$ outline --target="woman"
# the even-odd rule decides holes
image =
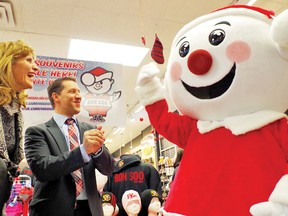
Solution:
[[[29,89],[33,87],[33,78],[39,70],[39,69],[35,63],[35,57],[33,49],[23,41],[20,40],[15,42],[0,42],[0,192],[0,215],[2,215],[2,211],[5,204],[9,198],[14,177],[19,175],[18,165],[24,156],[23,151],[23,136],[22,132],[23,128],[23,120],[21,110],[21,106],[26,107],[26,100],[27,94],[25,93],[25,89]]]

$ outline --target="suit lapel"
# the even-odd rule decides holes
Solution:
[[[81,122],[77,122],[78,130],[79,128],[80,138],[80,143],[83,143],[83,134],[84,136],[85,129],[82,123]]]
[[[47,129],[54,139],[56,144],[58,147],[60,152],[65,152],[69,150],[67,145],[66,142],[65,138],[62,132],[52,117],[46,124]]]

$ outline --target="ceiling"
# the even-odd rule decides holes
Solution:
[[[219,0],[215,1],[207,0],[109,0],[9,0],[0,2],[0,41],[23,39],[34,48],[37,55],[54,57],[67,58],[69,39],[73,38],[131,45],[140,46],[144,46],[141,41],[141,36],[145,36],[146,42],[146,47],[152,48],[156,33],[164,46],[164,57],[167,61],[170,46],[175,35],[182,26],[197,17],[210,12],[218,8],[233,4],[246,4],[249,0]],[[106,136],[112,139],[112,143],[106,143],[112,153],[131,140],[140,134],[150,123],[142,110],[143,122],[138,119],[134,122],[131,122],[127,114],[126,129],[122,134],[112,135],[113,127],[105,127]],[[139,103],[134,90],[137,74],[141,66],[152,61],[149,53],[139,67],[123,67],[124,92],[127,113],[131,112]],[[262,7],[279,13],[288,7],[288,0],[259,0],[253,5]],[[159,66],[163,74],[166,66],[166,62]],[[9,5],[12,7],[10,12]]]

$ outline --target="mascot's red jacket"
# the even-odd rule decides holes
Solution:
[[[173,40],[164,85],[157,76],[159,70],[154,63],[146,64],[140,71],[137,81],[136,91],[141,102],[145,107],[151,123],[159,133],[172,142],[184,149],[184,154],[173,186],[162,211],[163,215],[212,216],[288,216],[288,131],[287,118],[284,113],[288,106],[288,10],[275,17],[273,12],[261,8],[239,5],[220,9],[207,15],[200,17],[184,26],[177,34]],[[173,104],[167,104],[166,97],[170,97]],[[180,115],[170,111],[174,108],[178,109]]]

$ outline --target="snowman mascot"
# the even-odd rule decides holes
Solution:
[[[198,18],[187,24],[178,32],[173,41],[163,84],[157,75],[159,71],[155,63],[151,63],[142,67],[137,78],[136,91],[141,102],[145,107],[151,123],[156,130],[167,139],[185,150],[176,178],[163,209],[163,215],[208,216],[288,216],[288,129],[287,118],[284,113],[288,106],[288,10],[275,17],[273,12],[261,8],[243,5],[236,5],[223,8]],[[180,114],[170,112],[165,97],[167,91],[173,103]]]

